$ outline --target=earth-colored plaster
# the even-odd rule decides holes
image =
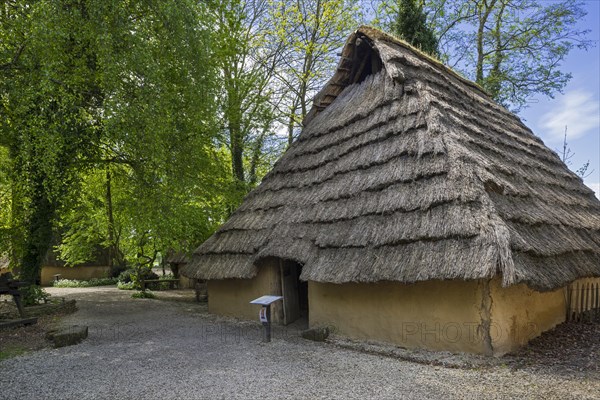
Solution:
[[[519,284],[508,287],[502,287],[500,278],[494,278],[490,284],[490,293],[492,301],[491,310],[491,320],[490,333],[494,355],[501,355],[515,350],[543,332],[552,328],[565,320],[566,314],[565,288],[547,292],[539,292],[528,287],[524,284]]]
[[[54,279],[54,275],[59,274],[61,275],[60,279],[83,280],[88,280],[94,278],[103,278],[110,275],[110,266],[82,266],[70,267],[48,266],[43,266],[41,272],[41,286],[51,286]]]
[[[386,282],[367,284],[352,283],[342,285],[312,282],[309,285],[309,323],[311,327],[328,326],[341,335],[356,339],[381,341],[393,343],[409,348],[423,348],[461,352],[485,353],[484,338],[482,334],[480,309],[482,302],[482,294],[481,281],[431,281],[409,284]]]
[[[309,326],[314,327],[327,326],[340,335],[361,340],[372,340],[393,343],[408,348],[423,348],[456,352],[466,352],[499,356],[515,350],[543,332],[552,328],[566,319],[566,288],[548,292],[539,292],[521,284],[503,288],[499,277],[486,281],[430,281],[408,284],[393,282],[335,284],[310,281],[308,289],[309,305]],[[279,264],[277,260],[269,260],[262,264],[256,277],[252,279],[217,280],[208,282],[209,302],[209,312],[247,319],[258,319],[258,307],[248,304],[250,300],[266,294],[281,295],[281,288]],[[283,320],[281,305],[276,303],[272,315],[274,324]],[[577,282],[599,282],[599,279],[585,279]]]
[[[208,309],[210,313],[222,315],[233,316],[239,318],[251,320],[258,320],[260,306],[255,305],[248,303],[252,300],[265,295],[281,295],[281,288],[279,264],[278,261],[270,259],[265,261],[258,269],[257,275],[252,279],[237,279],[211,280],[207,281],[208,297]],[[272,322],[278,324],[282,319],[282,313],[281,302],[276,302],[272,307],[271,314],[272,318]]]

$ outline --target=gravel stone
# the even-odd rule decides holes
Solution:
[[[51,289],[52,294],[77,299],[79,311],[62,319],[63,325],[85,325],[89,327],[88,339],[78,345],[56,349],[46,349],[0,362],[0,398],[12,399],[183,399],[298,399],[302,398],[329,399],[403,398],[410,399],[534,399],[591,399],[600,398],[600,377],[596,370],[558,373],[545,370],[509,367],[497,359],[489,364],[476,364],[470,368],[447,367],[439,363],[413,362],[374,351],[364,351],[330,342],[315,342],[302,339],[297,328],[274,327],[272,343],[262,343],[262,327],[259,322],[247,322],[207,315],[206,305],[183,301],[167,301],[156,299],[130,299],[131,292],[105,288]],[[182,300],[187,299],[181,290],[156,295]],[[191,290],[187,296],[194,298]]]

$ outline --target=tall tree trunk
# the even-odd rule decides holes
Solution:
[[[245,177],[243,163],[243,140],[240,126],[234,122],[235,123],[230,123],[229,129],[230,133],[231,150],[232,160],[232,168],[233,174],[236,179],[241,182],[245,182]]]
[[[111,183],[111,178],[110,165],[107,165],[106,170],[106,202],[107,224],[107,233],[109,246],[108,247],[108,265],[112,272],[114,264],[114,259],[117,253],[116,248],[115,238],[114,231],[114,220],[112,200]]]
[[[46,190],[44,187],[44,179],[40,176],[36,177],[35,192],[31,198],[29,222],[27,227],[26,240],[21,266],[20,279],[24,280],[33,284],[39,283],[41,268],[52,241],[52,222],[55,210],[53,205],[46,195]]]
[[[24,233],[24,225],[19,221],[22,221],[22,216],[24,215],[22,186],[16,185],[15,176],[23,174],[23,170],[13,170],[11,178],[11,202],[10,225],[11,232],[10,235],[10,261],[11,267],[18,267],[23,258],[23,246],[25,242]],[[9,159],[14,163],[17,156],[17,151],[14,145],[9,146]],[[13,168],[17,168],[13,163]]]
[[[488,18],[494,7],[496,0],[491,0],[489,4],[488,4],[487,0],[483,0],[482,3],[478,4],[479,12],[479,23],[477,31],[477,53],[476,76],[476,82],[480,85],[482,85],[484,80],[483,72],[484,56],[484,50],[483,45],[485,25],[486,25]]]
[[[226,63],[223,68],[225,89],[227,96],[227,107],[225,111],[225,116],[227,123],[227,127],[229,131],[231,152],[231,156],[232,172],[235,179],[240,182],[245,182],[245,178],[243,162],[244,145],[241,125],[242,117],[241,100],[239,96],[235,75],[231,70]]]
[[[308,82],[313,71],[314,55],[314,48],[317,39],[321,21],[321,0],[317,0],[315,15],[315,24],[312,28],[310,37],[304,59],[303,68],[303,72],[299,96],[300,98],[301,116],[300,120],[303,121],[307,114],[307,109],[308,103],[306,98],[308,91]]]
[[[503,14],[506,6],[506,1],[501,0],[500,8],[495,17],[496,21],[495,28],[492,34],[494,38],[495,45],[493,61],[489,76],[489,84],[485,87],[495,100],[498,98],[501,90],[501,67],[504,57],[502,51],[502,36],[501,34]]]
[[[254,143],[252,155],[249,172],[249,176],[248,180],[251,185],[254,185],[257,181],[257,175],[256,171],[258,164],[260,160],[260,156],[262,153],[262,149],[264,142],[265,137],[268,130],[268,126],[266,126],[261,133]]]

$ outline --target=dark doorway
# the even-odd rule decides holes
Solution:
[[[280,265],[281,281],[283,298],[283,324],[288,325],[300,319],[305,319],[307,322],[308,314],[308,283],[300,280],[302,266],[294,261],[286,260],[281,260]]]

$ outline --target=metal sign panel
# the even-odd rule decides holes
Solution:
[[[283,298],[282,296],[266,295],[251,301],[250,304],[256,304],[264,306],[267,306]]]

